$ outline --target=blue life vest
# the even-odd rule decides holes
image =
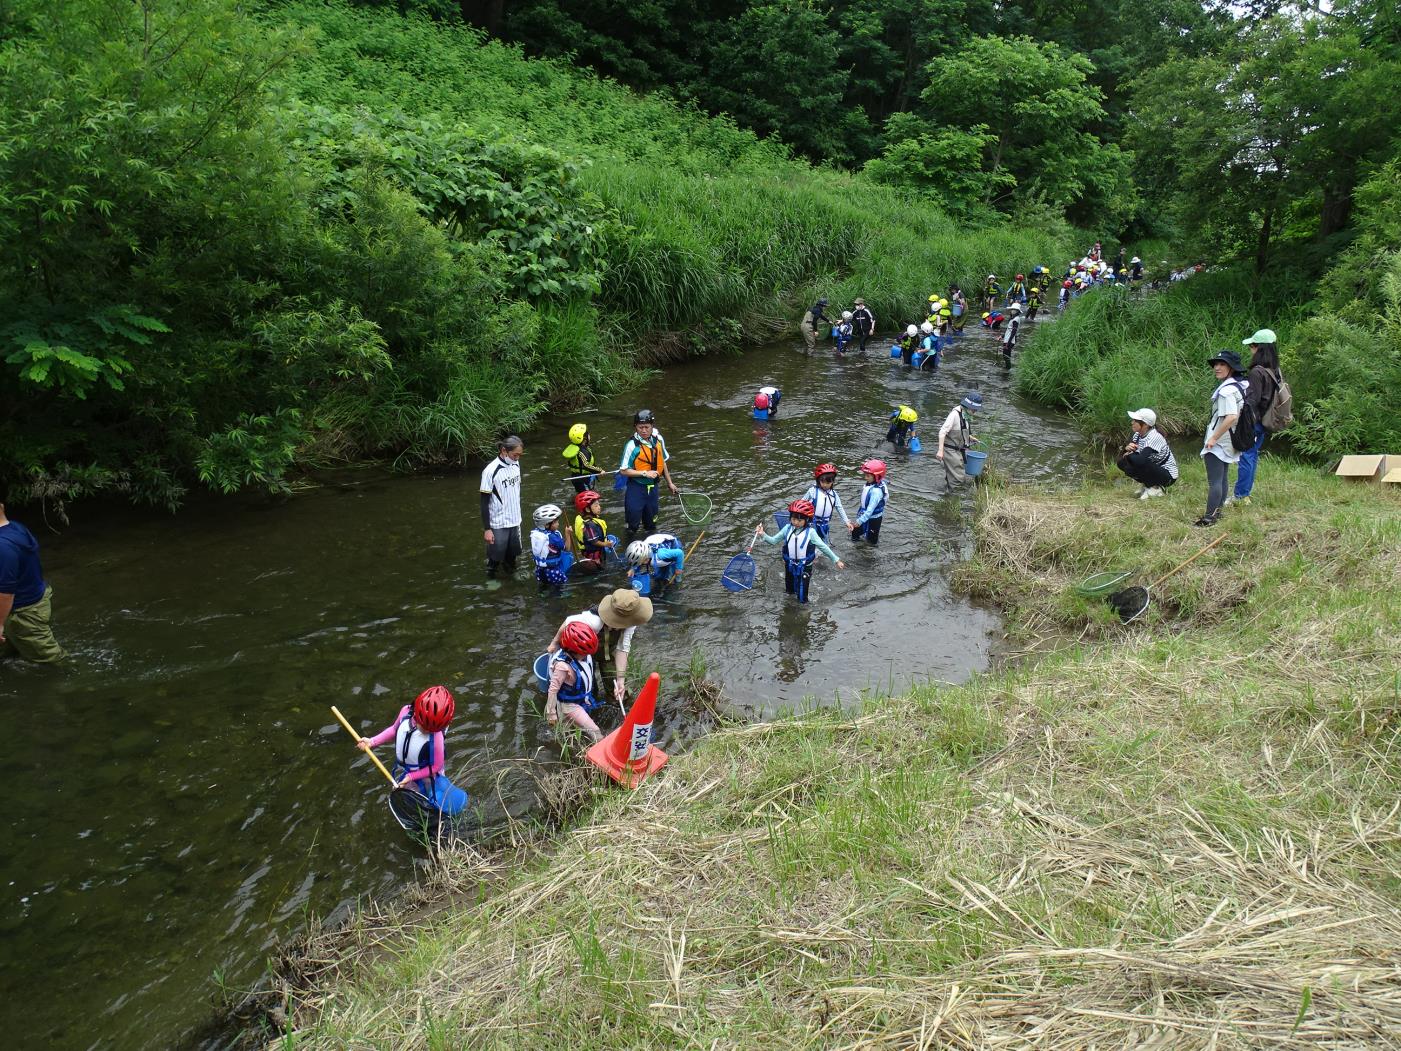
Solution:
[[[792,530],[783,545],[783,557],[786,564],[790,566],[797,564],[810,566],[815,559],[817,552],[816,546],[813,542],[813,528],[810,524],[799,530]]]
[[[591,659],[582,662],[577,660],[566,651],[561,649],[554,654],[551,663],[563,661],[575,672],[574,682],[561,687],[557,695],[558,700],[562,703],[576,704],[588,711],[592,711],[602,703],[594,696],[594,665]]]

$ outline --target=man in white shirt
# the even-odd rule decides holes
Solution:
[[[510,434],[499,443],[499,455],[487,464],[482,472],[480,488],[480,507],[487,551],[487,572],[489,577],[495,577],[498,568],[504,565],[508,573],[514,573],[517,559],[522,549],[520,496],[521,476],[519,461],[523,452],[523,441],[518,437]]]

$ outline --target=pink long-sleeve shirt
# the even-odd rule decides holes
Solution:
[[[415,781],[430,778],[443,771],[445,767],[445,756],[444,735],[441,731],[431,735],[433,760],[430,766],[420,768],[409,773],[404,780]],[[387,728],[369,739],[370,747],[376,747],[387,742],[395,740],[398,728],[403,720],[412,718],[412,705],[405,705],[396,718]]]

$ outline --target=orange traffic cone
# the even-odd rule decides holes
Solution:
[[[668,760],[667,754],[651,742],[652,726],[660,679],[658,673],[652,673],[620,727],[589,748],[585,757],[616,781],[631,789],[637,787],[645,778],[658,771]]]

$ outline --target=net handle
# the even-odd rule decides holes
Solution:
[[[393,787],[398,787],[398,783],[376,755],[367,748],[366,753],[373,763]],[[332,705],[330,710],[344,728],[358,743],[362,735],[356,732],[336,706]]]
[[[1184,569],[1203,554],[1216,546],[1224,540],[1227,534],[1223,533],[1214,540],[1199,550],[1183,562],[1154,581],[1146,588],[1150,592],[1167,579]]]

